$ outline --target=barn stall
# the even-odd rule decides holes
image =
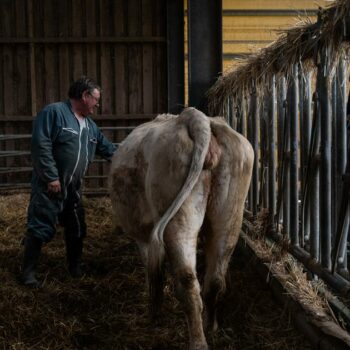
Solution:
[[[65,98],[67,86],[73,78],[87,71],[100,82],[104,89],[101,110],[95,119],[106,135],[118,143],[137,125],[167,110],[174,112],[183,104],[183,95],[171,87],[184,85],[178,75],[181,70],[176,60],[170,60],[182,51],[178,45],[167,46],[166,42],[174,32],[168,29],[183,17],[183,9],[173,2],[133,1],[128,2],[108,1],[74,1],[70,12],[70,2],[19,1],[3,1],[0,6],[3,16],[0,45],[3,65],[1,80],[12,82],[1,89],[1,185],[3,192],[26,192],[30,172],[29,145],[31,125],[35,115],[46,103]],[[3,348],[27,349],[48,348],[184,349],[187,339],[184,318],[174,297],[171,279],[167,283],[164,319],[155,327],[148,321],[147,298],[144,286],[144,272],[134,245],[126,237],[112,233],[109,201],[105,198],[85,198],[88,214],[89,237],[85,249],[87,275],[79,282],[71,280],[65,270],[63,239],[60,232],[44,252],[40,266],[45,283],[42,291],[30,291],[18,286],[16,279],[21,258],[21,238],[25,229],[25,216],[28,195],[17,194],[9,196],[1,196],[1,281],[2,307],[0,329],[0,337]],[[340,329],[347,327],[345,315],[336,321],[339,328],[331,333],[335,317],[333,309],[329,307],[329,298],[320,297],[318,291],[327,289],[321,281],[313,282],[306,278],[303,269],[285,251],[291,248],[285,238],[282,246],[264,242],[266,231],[279,238],[277,229],[270,229],[271,213],[267,195],[275,186],[261,182],[270,166],[260,150],[255,148],[260,157],[255,173],[247,208],[247,219],[244,226],[247,237],[239,243],[242,248],[232,261],[229,279],[233,281],[222,306],[222,326],[218,333],[207,339],[214,349],[256,349],[260,348],[287,349],[311,348],[306,339],[293,328],[291,315],[295,314],[301,319],[301,309],[276,306],[270,293],[256,277],[253,266],[260,271],[268,264],[270,273],[279,277],[299,292],[297,298],[312,306],[307,310],[330,324],[331,339],[347,337]],[[256,147],[262,146],[263,133],[257,129],[261,116],[247,111],[247,101],[237,99],[241,91],[250,91],[249,84],[242,83],[240,88],[232,85],[234,74],[233,78],[225,90],[220,92],[221,80],[213,89],[215,106],[225,106],[219,113],[226,116],[230,123],[236,118],[239,123],[239,131],[246,135]],[[90,168],[86,180],[85,194],[105,194],[108,165],[98,159]],[[255,71],[247,81],[255,81],[256,92],[265,84],[261,72]],[[314,335],[312,341],[328,346],[331,341],[310,326]],[[350,8],[345,7],[338,17],[344,20]],[[287,219],[279,219],[276,226],[286,226]],[[316,272],[306,265],[312,280]],[[271,278],[270,286],[276,286],[278,279]],[[247,131],[252,129],[256,130],[255,139]],[[286,215],[288,209],[280,210],[279,217]],[[170,16],[165,13],[180,13],[181,17]],[[201,74],[193,67],[192,77]],[[172,75],[172,84],[167,87],[167,79]],[[305,321],[300,321],[301,328],[307,328]],[[199,251],[199,274],[202,265]],[[290,71],[279,68],[277,73]],[[257,94],[256,107],[261,99]],[[222,79],[231,80],[229,74]],[[275,202],[288,203],[285,199]]]

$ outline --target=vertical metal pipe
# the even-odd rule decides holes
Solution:
[[[347,71],[346,58],[342,58],[337,71],[337,83],[338,89],[336,108],[336,137],[335,142],[337,143],[336,168],[336,200],[335,204],[336,210],[336,219],[338,220],[341,197],[342,185],[342,176],[346,170],[346,163],[348,155],[347,144]],[[345,233],[341,244],[341,248],[339,256],[338,266],[340,270],[347,270],[347,244],[349,229],[349,207],[347,213],[347,214],[343,229]]]
[[[252,121],[252,98],[251,94],[247,95],[246,94],[247,107],[247,134],[247,138],[251,144],[253,146],[252,131],[253,126]],[[253,181],[251,181],[248,194],[248,207],[251,212],[253,212]]]
[[[282,205],[284,186],[283,180],[284,158],[284,120],[286,112],[286,82],[284,77],[280,77],[278,81],[277,119],[277,146],[278,154],[277,152],[278,163],[277,167],[278,171],[278,185],[277,208],[276,207],[277,213],[276,221],[278,225],[280,224],[282,209]]]
[[[230,95],[227,99],[226,106],[226,113],[225,118],[228,124],[232,127],[232,112],[233,114],[232,107],[232,98]]]
[[[259,108],[258,103],[258,99],[256,90],[254,89],[251,96],[251,109],[252,127],[251,132],[252,130],[252,144],[254,152],[255,157],[254,161],[252,179],[252,189],[253,195],[252,193],[253,201],[253,215],[257,215],[258,205],[258,168],[259,160],[258,155],[259,157],[258,150],[258,118],[259,114],[258,110]]]
[[[271,230],[275,230],[274,220],[276,213],[276,173],[275,150],[275,140],[276,136],[275,127],[276,105],[276,80],[274,74],[271,79],[270,86],[271,92],[268,120],[268,134],[269,152],[268,150],[269,158],[269,213],[269,222]]]
[[[298,202],[299,198],[298,193],[299,193],[298,186],[298,116],[299,89],[298,80],[298,68],[297,64],[294,64],[293,71],[290,83],[290,146],[290,236],[292,245],[299,246],[299,215]]]
[[[303,180],[302,185],[303,191],[307,181],[308,181],[306,172],[310,149],[311,135],[312,106],[312,96],[311,87],[312,73],[308,71],[304,76],[304,80],[302,97],[303,103],[303,116],[302,121],[300,124],[300,136],[303,141],[302,153],[303,157],[301,175]],[[310,198],[302,198],[303,202],[303,206],[305,206],[302,224],[303,237],[305,241],[307,246],[309,245],[310,225]]]
[[[298,66],[299,67],[298,74],[299,101],[299,105],[298,109],[299,113],[299,127],[298,131],[299,135],[299,148],[300,162],[299,169],[300,192],[300,210],[303,206],[304,199],[302,195],[303,190],[305,185],[305,177],[304,170],[306,166],[307,160],[307,154],[304,153],[305,147],[303,134],[304,114],[304,109],[308,107],[304,105],[305,99],[305,76],[304,67],[301,61]],[[304,217],[300,211],[299,215],[300,219],[299,239],[299,243],[303,248],[305,244],[304,229]]]
[[[241,101],[241,131],[242,135],[246,137],[247,135],[247,101],[246,97],[242,94]]]
[[[284,128],[285,107],[286,95],[286,82],[285,77],[281,77],[279,80],[278,93],[278,108],[277,110],[278,114],[277,118],[278,142],[278,159],[279,165],[282,161],[283,155],[283,150]]]
[[[269,97],[266,91],[264,97],[261,99],[262,103],[260,110],[259,108],[260,114],[260,151],[261,157],[260,180],[260,195],[259,202],[262,208],[268,208],[268,163],[267,159],[268,155],[267,144],[268,146],[267,135],[267,127],[268,117],[267,117],[269,105]]]
[[[320,187],[323,191],[320,191],[320,223],[321,245],[321,263],[323,267],[330,270],[331,268],[331,212],[330,208],[331,202],[331,136],[331,115],[329,91],[329,74],[326,60],[328,56],[326,51],[321,54],[321,62],[318,67],[317,80],[317,89],[320,99],[320,109],[321,117],[320,130],[321,134],[320,153]]]
[[[336,232],[337,211],[336,201],[337,203],[337,181],[336,183],[337,175],[337,154],[339,150],[337,139],[337,105],[338,86],[337,81],[337,77],[338,76],[334,75],[331,84],[331,100],[330,98],[331,106],[330,104],[331,111],[331,137],[332,141],[331,148],[331,204],[331,241],[334,241],[334,236]]]
[[[312,158],[310,180],[310,254],[313,259],[317,262],[319,261],[319,248],[320,228],[319,195],[319,156],[320,124],[320,120],[319,99],[316,91],[313,97],[314,108],[313,126],[312,130],[313,134],[311,138],[310,145],[310,151]]]
[[[285,109],[286,113],[285,112],[284,127],[284,138],[283,142],[285,143],[284,148],[284,156],[285,160],[283,186],[284,186],[283,201],[283,230],[286,237],[290,238],[290,126],[290,107],[291,103],[290,96],[290,84],[287,90],[285,105]]]

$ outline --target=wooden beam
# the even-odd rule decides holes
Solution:
[[[33,42],[30,42],[30,73],[31,107],[31,111],[32,115],[36,115],[37,113],[36,96],[36,82],[35,59],[35,50]],[[29,40],[33,40],[33,7],[32,0],[28,0],[27,14],[28,24],[28,30]]]
[[[167,39],[164,37],[155,36],[145,37],[133,37],[46,37],[48,38],[38,37],[0,37],[0,44],[67,44],[71,43],[73,44],[96,43],[121,43],[125,44],[132,43],[166,43]],[[30,23],[32,27],[32,19],[30,19]]]

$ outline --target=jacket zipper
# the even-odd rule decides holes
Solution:
[[[76,170],[79,163],[81,150],[81,141],[82,129],[79,123],[79,146],[77,160],[74,168],[69,181],[67,185],[68,188],[68,185],[72,182],[73,176]]]

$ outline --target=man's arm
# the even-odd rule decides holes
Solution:
[[[112,143],[102,134],[100,130],[98,130],[97,140],[96,153],[105,159],[109,161],[110,161],[114,153],[117,149],[117,147]]]
[[[34,122],[31,144],[31,153],[33,165],[35,171],[41,179],[44,182],[48,184],[48,190],[52,192],[60,192],[59,176],[55,161],[53,157],[52,146],[54,135],[54,126],[55,118],[54,111],[47,109],[45,109],[39,113]]]

